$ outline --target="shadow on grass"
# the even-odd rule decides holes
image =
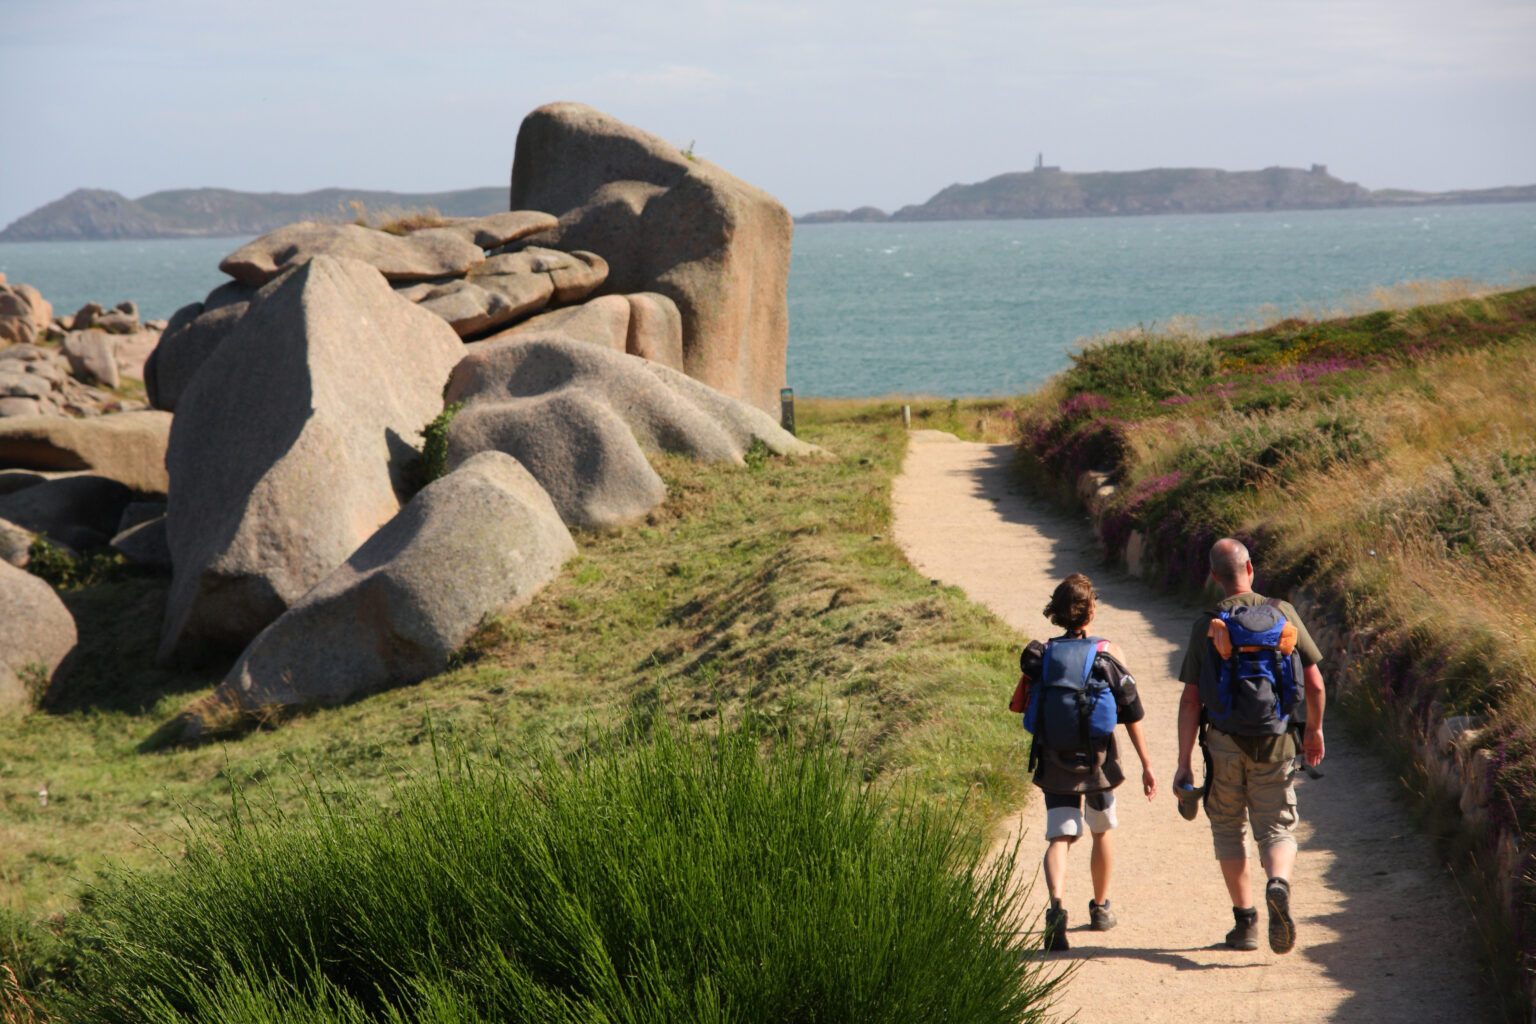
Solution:
[[[98,584],[64,592],[60,596],[76,622],[79,641],[40,703],[45,712],[57,714],[96,710],[136,714],[149,713],[163,697],[202,689],[216,682],[227,666],[217,665],[189,672],[160,668],[155,661],[169,583],[167,576],[128,570]]]

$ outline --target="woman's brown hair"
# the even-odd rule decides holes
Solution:
[[[1074,573],[1063,580],[1056,588],[1043,613],[1050,621],[1070,633],[1083,631],[1093,615],[1097,596],[1089,577],[1081,573]]]

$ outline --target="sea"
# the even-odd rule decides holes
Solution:
[[[1093,337],[1140,327],[1216,331],[1240,329],[1290,315],[1314,316],[1369,308],[1386,289],[1401,298],[1433,293],[1414,284],[1458,279],[1498,287],[1536,283],[1536,203],[1009,221],[804,225],[796,227],[788,292],[790,323],[788,382],[799,396],[927,395],[940,397],[1023,393],[1069,365],[1069,352]],[[88,302],[135,300],[145,318],[164,318],[223,282],[217,262],[247,239],[0,243],[0,273],[37,287],[62,313]]]

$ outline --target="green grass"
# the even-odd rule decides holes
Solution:
[[[178,849],[184,817],[222,819],[236,784],[253,800],[296,810],[311,765],[365,797],[385,799],[404,770],[423,770],[430,758],[429,728],[477,755],[496,749],[580,750],[596,735],[616,728],[642,734],[653,722],[734,720],[748,713],[789,730],[809,713],[843,723],[839,741],[863,777],[900,785],[916,798],[985,827],[1024,800],[1024,736],[1004,707],[1014,679],[1017,636],[993,616],[911,570],[891,540],[889,490],[905,444],[897,403],[800,403],[801,435],[835,453],[829,460],[754,459],[749,469],[701,466],[681,459],[659,460],[670,498],[645,524],[579,539],[580,554],[555,583],[518,614],[488,620],[448,674],[335,709],[315,712],[226,744],[145,754],[137,746],[187,701],[208,692],[221,673],[171,673],[152,664],[167,582],[130,572],[65,595],[80,624],[82,645],[73,674],[53,695],[52,710],[11,722],[0,735],[0,957],[16,966],[27,987],[46,990],[59,971],[55,939],[77,912],[79,890],[111,864],[137,869],[161,862],[155,848]],[[1000,403],[958,404],[952,414],[971,424],[1005,423]],[[45,808],[36,795],[45,783],[51,796]],[[949,403],[929,403],[947,417]]]
[[[706,736],[665,727],[634,743],[594,744],[572,758],[445,758],[435,773],[406,780],[383,802],[322,775],[307,804],[294,815],[247,812],[191,845],[184,859],[159,872],[111,879],[91,893],[88,913],[74,928],[82,952],[58,1008],[77,1022],[364,1020],[541,1021],[1037,1021],[1052,987],[1021,931],[1006,858],[987,867],[965,821],[861,785],[859,768],[817,733],[770,743],[751,724]]]

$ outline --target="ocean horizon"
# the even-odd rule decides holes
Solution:
[[[788,293],[790,324],[788,383],[801,396],[848,397],[907,394],[945,397],[1014,394],[1030,390],[1066,366],[1072,346],[1107,332],[1174,322],[1206,330],[1234,330],[1286,316],[1325,315],[1369,304],[1371,292],[1420,281],[1465,280],[1500,288],[1536,282],[1536,203],[1484,205],[995,221],[796,225]],[[216,264],[244,238],[0,243],[0,273],[37,287],[61,314],[89,302],[136,301],[145,319],[165,318],[225,281]]]

